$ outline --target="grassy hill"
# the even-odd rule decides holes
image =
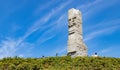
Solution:
[[[66,57],[54,57],[38,58],[21,58],[17,57],[13,58],[4,58],[0,60],[0,70],[120,70],[120,58],[116,58],[102,57],[96,57],[98,58],[92,57],[80,57],[72,58],[68,56],[64,56]]]

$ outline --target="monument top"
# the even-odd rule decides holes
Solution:
[[[68,13],[69,17],[68,18],[70,19],[74,17],[75,16],[76,16],[80,15],[81,17],[81,12],[78,10],[74,8],[73,8],[69,10]]]
[[[74,8],[72,8],[68,11],[76,14],[79,12],[80,12],[80,11]]]

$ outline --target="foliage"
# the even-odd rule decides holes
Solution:
[[[0,62],[0,70],[120,70],[120,58],[116,58],[104,57],[78,57],[72,58],[69,56],[65,56],[63,57],[52,57],[36,58],[21,58],[17,57],[11,58],[10,57],[1,59]]]

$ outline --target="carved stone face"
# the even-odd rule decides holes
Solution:
[[[68,24],[69,31],[69,35],[76,33],[77,33],[82,35],[82,24],[75,21],[78,19],[74,19],[74,22],[69,21],[69,26]],[[73,20],[73,19],[72,18],[72,20]]]
[[[71,19],[75,17],[76,16],[81,16],[81,12],[80,11],[73,8],[69,10],[68,13],[69,17],[68,15],[68,19]]]

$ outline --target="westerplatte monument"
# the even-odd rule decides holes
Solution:
[[[73,57],[78,56],[87,56],[87,48],[84,42],[83,42],[82,27],[82,16],[80,11],[73,8],[69,10],[68,13],[68,33],[69,31],[68,36],[68,49],[67,47],[68,55],[69,55]]]

